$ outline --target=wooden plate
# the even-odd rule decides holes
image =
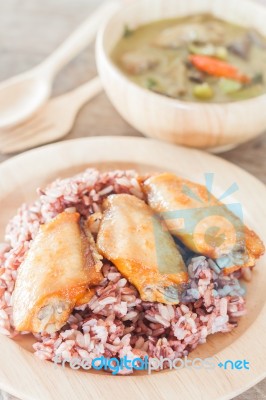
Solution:
[[[247,285],[247,297],[248,315],[242,318],[239,327],[229,334],[217,334],[210,337],[206,344],[200,346],[192,353],[192,357],[214,357],[217,362],[233,361],[246,359],[250,364],[250,370],[222,369],[217,366],[213,370],[185,368],[177,371],[171,371],[122,377],[60,368],[55,369],[52,363],[39,361],[32,353],[27,339],[23,338],[16,342],[0,335],[0,387],[24,400],[92,399],[109,400],[124,399],[176,399],[189,400],[202,399],[206,400],[229,399],[249,388],[266,376],[266,346],[264,337],[266,329],[266,279],[265,256],[257,264],[251,283]],[[235,182],[240,189],[226,199],[225,203],[240,202],[244,211],[244,221],[259,234],[266,244],[266,190],[264,185],[239,168],[214,156],[195,150],[181,148],[153,140],[138,138],[99,137],[64,142],[47,146],[16,157],[0,165],[0,237],[3,237],[5,226],[9,218],[16,212],[16,208],[23,202],[34,200],[36,187],[45,185],[56,178],[72,175],[92,165],[102,169],[119,168],[133,168],[142,172],[170,170],[198,182],[204,183],[204,173],[214,173],[214,184],[213,193],[218,196]]]

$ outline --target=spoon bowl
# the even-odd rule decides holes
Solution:
[[[9,79],[0,86],[0,129],[8,128],[14,125],[14,121],[24,122],[31,114],[39,109],[46,101],[49,98],[51,90],[51,82],[45,79],[40,79],[38,74],[31,71],[26,74],[22,74],[14,78]]]
[[[114,13],[120,6],[120,2],[117,0],[112,1],[108,0],[88,17],[69,37],[58,49],[38,66],[27,72],[10,79],[0,84],[0,130],[10,128],[23,122],[34,114],[46,101],[49,98],[54,77],[59,71],[63,67],[89,44],[94,38],[100,25]]]
[[[96,77],[94,79],[85,83],[72,91],[52,99],[32,118],[16,127],[0,133],[0,153],[6,154],[20,151],[53,141],[58,140],[67,134],[71,130],[79,110],[86,102],[94,97],[102,90],[102,86],[100,78]]]

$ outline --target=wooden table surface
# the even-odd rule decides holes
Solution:
[[[99,4],[102,0],[47,0],[42,2],[33,0],[1,0],[0,5],[0,49],[1,53],[0,72],[0,81],[24,71],[34,66],[40,62],[56,48],[62,41],[84,18],[94,8]],[[142,136],[119,116],[108,100],[105,94],[101,94],[82,109],[71,132],[66,139],[90,136],[114,135],[135,136]],[[231,151],[221,154],[220,156],[238,165],[266,183],[266,134],[262,134],[260,137]],[[67,66],[60,74],[55,82],[54,95],[63,93],[85,82],[96,74],[96,70],[94,58],[94,49],[92,45],[88,50],[83,53]],[[235,399],[239,400],[259,400],[266,399],[266,379]],[[7,394],[0,391],[0,400],[12,399]],[[10,157],[0,155],[0,163]],[[4,362],[0,355],[0,363]],[[266,4],[266,0],[259,1]]]

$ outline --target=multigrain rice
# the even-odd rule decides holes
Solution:
[[[239,271],[229,276],[220,276],[212,261],[202,256],[198,256],[191,259],[188,264],[190,282],[179,305],[167,305],[142,301],[137,290],[119,272],[112,264],[104,261],[103,270],[104,280],[96,288],[95,294],[88,304],[74,309],[67,323],[60,331],[53,334],[35,334],[36,342],[33,346],[36,355],[43,360],[51,360],[58,354],[62,360],[71,357],[79,357],[91,360],[102,355],[106,357],[141,356],[177,358],[187,355],[201,343],[205,343],[208,335],[218,332],[230,332],[237,324],[237,318],[245,314],[244,291],[239,282],[242,272]],[[39,225],[49,221],[62,211],[73,207],[85,218],[94,213],[101,212],[103,199],[111,193],[128,193],[144,199],[137,173],[133,171],[116,171],[101,173],[93,168],[69,179],[59,179],[44,189],[38,189],[39,199],[30,205],[23,205],[7,226],[4,244],[0,245],[0,334],[13,337],[18,334],[14,329],[12,317],[12,297],[18,269],[39,229]],[[250,281],[251,275],[250,270],[245,270],[244,277]]]

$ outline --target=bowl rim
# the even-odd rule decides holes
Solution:
[[[172,107],[192,108],[211,108],[238,107],[238,105],[246,105],[248,106],[253,104],[257,101],[266,101],[266,93],[253,97],[241,100],[221,102],[221,103],[212,101],[208,102],[187,101],[180,99],[175,99],[159,93],[154,92],[137,84],[128,78],[116,65],[111,58],[111,51],[109,54],[105,47],[104,42],[107,30],[113,22],[116,17],[123,14],[125,10],[138,5],[141,7],[142,0],[134,0],[134,3],[131,2],[124,4],[115,11],[101,26],[97,34],[96,41],[96,52],[97,68],[99,69],[100,60],[99,53],[104,57],[104,60],[112,71],[124,84],[129,85],[130,88],[143,95],[152,96],[159,101],[167,103]],[[251,6],[258,9],[266,15],[266,7],[259,3],[254,2],[250,0],[242,0],[241,5],[243,7],[243,2],[247,3]],[[219,18],[222,20],[226,21],[226,18]],[[193,14],[189,12],[188,16]],[[194,0],[186,0],[190,2]],[[210,9],[210,14],[213,15]],[[152,4],[152,0],[150,0]]]

